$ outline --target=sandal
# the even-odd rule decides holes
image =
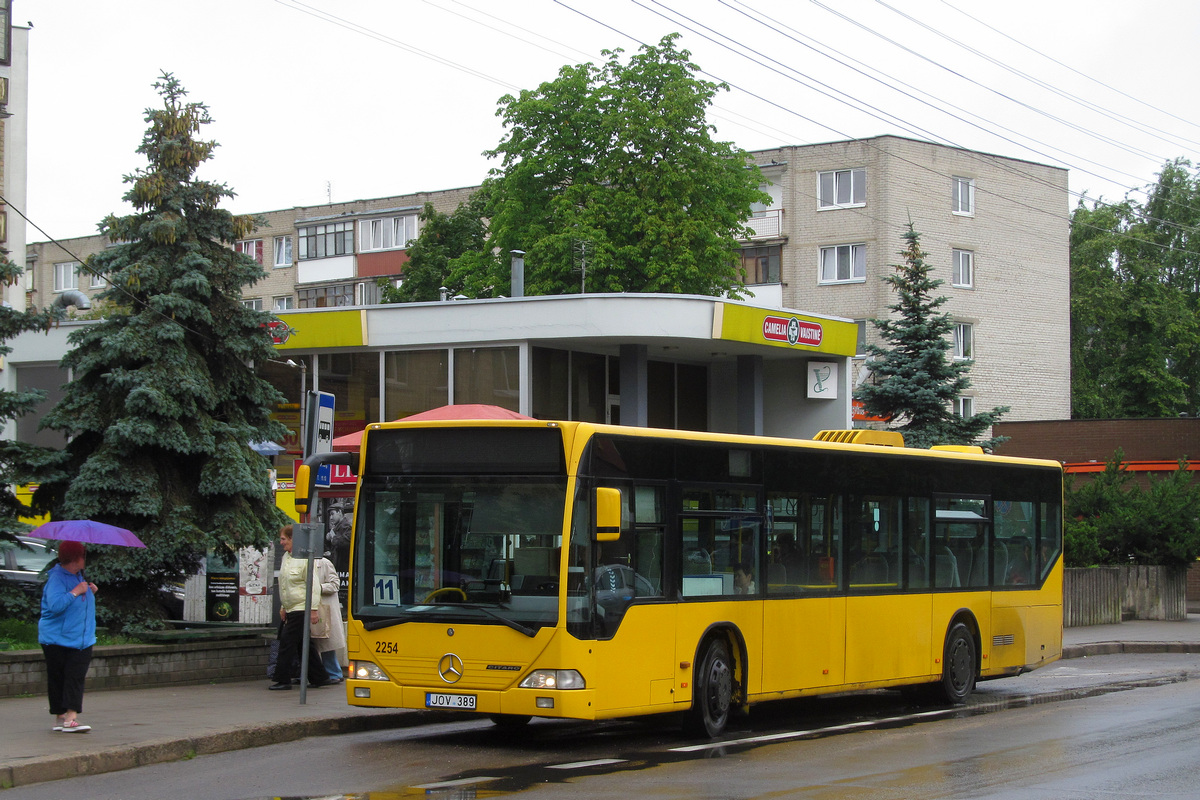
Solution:
[[[62,727],[58,730],[65,733],[85,733],[90,732],[91,728],[89,725],[81,724],[75,719],[63,723]]]
[[[59,732],[63,731],[63,721],[64,721],[62,717],[56,717],[55,723],[53,727],[52,726],[52,731]]]

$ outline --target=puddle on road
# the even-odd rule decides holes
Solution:
[[[569,784],[580,778],[647,769],[699,759],[720,758],[768,745],[801,740],[814,740],[869,730],[896,729],[949,718],[962,718],[1052,702],[1084,699],[1118,692],[1188,681],[1188,672],[1056,691],[1040,695],[974,696],[967,706],[915,710],[894,699],[895,693],[884,692],[783,701],[756,707],[754,721],[759,729],[777,727],[777,720],[802,718],[818,723],[801,729],[787,729],[756,733],[743,721],[744,728],[727,732],[726,738],[710,742],[680,743],[649,754],[643,751],[623,753],[613,757],[464,771],[433,782],[362,793],[297,797],[250,798],[246,800],[409,800],[419,797],[435,800],[481,800],[515,794],[550,784]],[[631,726],[640,726],[653,737],[655,722],[621,720],[609,723],[580,723],[576,721],[554,721],[542,724],[555,727],[549,738],[560,739],[559,732],[566,726],[588,739],[625,738]],[[492,736],[495,729],[480,729],[481,736]],[[877,713],[863,713],[863,709],[873,707]],[[538,745],[540,737],[524,743]]]

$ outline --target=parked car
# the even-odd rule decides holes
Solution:
[[[21,589],[33,597],[40,600],[46,570],[54,563],[57,557],[56,550],[45,540],[27,537],[17,537],[22,546],[6,541],[0,541],[0,577],[16,582]]]
[[[0,542],[0,578],[13,581],[25,592],[40,602],[46,572],[57,559],[57,551],[48,541],[29,537],[17,537],[25,547],[6,541]],[[158,595],[165,619],[181,620],[183,616],[184,584],[182,580],[166,583]]]

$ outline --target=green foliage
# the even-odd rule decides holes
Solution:
[[[491,234],[486,248],[470,263],[459,264],[467,295],[479,297],[509,293],[509,251],[526,251],[525,292],[530,295],[594,292],[676,292],[735,296],[745,283],[737,256],[753,203],[770,201],[759,189],[761,174],[741,149],[713,139],[704,115],[716,92],[728,87],[697,79],[688,51],[675,49],[676,35],[670,35],[621,63],[622,50],[606,51],[607,63],[562,67],[556,80],[499,101],[507,135],[489,155],[502,160],[484,185]]]
[[[41,480],[42,475],[39,465],[46,459],[46,450],[38,446],[4,438],[0,443],[0,540],[14,541],[17,535],[29,530],[29,526],[20,521],[20,517],[29,515],[29,510],[16,496],[13,487]],[[6,305],[0,305],[0,359],[10,354],[13,349],[5,342],[22,332],[47,330],[55,319],[49,311],[19,311]],[[0,390],[0,427],[34,411],[45,396],[38,390],[20,391]],[[8,258],[8,251],[0,249],[0,286],[13,285],[24,276],[24,268]],[[0,597],[0,611],[7,607]]]
[[[98,614],[101,622],[126,629],[156,624],[158,587],[193,569],[210,548],[231,561],[238,547],[268,543],[283,518],[273,502],[266,462],[249,447],[250,441],[280,439],[286,431],[268,416],[281,397],[269,383],[256,375],[252,365],[275,357],[265,325],[272,316],[241,305],[242,290],[265,276],[262,268],[230,246],[253,231],[256,220],[219,209],[216,204],[233,193],[226,186],[195,179],[196,169],[211,156],[216,144],[195,137],[210,120],[204,104],[184,102],[186,91],[166,72],[156,84],[164,107],[147,111],[148,130],[139,149],[150,164],[124,180],[132,185],[125,197],[136,209],[130,216],[107,216],[100,228],[115,245],[89,260],[88,268],[105,276],[109,287],[100,297],[111,304],[107,317],[70,335],[73,346],[61,363],[74,374],[61,402],[44,418],[43,426],[68,434],[69,444],[50,465],[57,470],[39,486],[34,503],[61,519],[92,518],[135,530],[148,548],[93,548],[89,555],[89,577],[103,587]]]
[[[476,193],[467,203],[461,204],[451,215],[436,211],[431,204],[426,204],[420,215],[421,229],[418,236],[407,249],[409,260],[404,267],[402,284],[397,288],[382,278],[380,284],[383,302],[388,303],[438,301],[444,286],[452,297],[473,288],[468,285],[471,275],[478,272],[479,255],[486,249],[487,227],[483,220],[484,211],[483,194]]]
[[[1187,567],[1200,556],[1200,489],[1182,459],[1178,470],[1163,478],[1151,478],[1146,489],[1133,482],[1123,464],[1123,452],[1118,449],[1107,463],[1105,471],[1076,489],[1073,481],[1068,482],[1065,495],[1066,566],[1122,565],[1131,564]]]
[[[920,236],[910,223],[904,237],[903,264],[893,265],[894,272],[883,278],[897,296],[897,302],[889,307],[895,318],[872,320],[884,344],[867,344],[871,379],[861,383],[854,393],[869,415],[889,418],[894,429],[903,433],[907,446],[921,448],[942,444],[977,444],[989,449],[1005,440],[1001,437],[979,439],[1009,408],[999,407],[964,418],[953,411],[952,404],[971,384],[967,374],[974,361],[953,359],[950,355],[954,322],[948,313],[938,310],[948,299],[933,294],[943,281],[931,278],[926,253],[920,249]]]
[[[1200,412],[1200,234],[1200,181],[1189,172],[1190,162],[1178,160],[1166,164],[1143,207],[1129,200],[1113,205],[1080,203],[1072,215],[1071,246],[1072,413],[1075,418],[1158,417]]]

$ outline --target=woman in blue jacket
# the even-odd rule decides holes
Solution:
[[[77,716],[81,711],[85,680],[95,642],[95,584],[87,582],[83,574],[86,558],[86,549],[82,543],[67,541],[61,544],[58,551],[58,563],[49,572],[44,586],[38,640],[45,654],[50,712],[57,716],[53,731],[81,733],[90,731],[90,726],[78,723]]]

